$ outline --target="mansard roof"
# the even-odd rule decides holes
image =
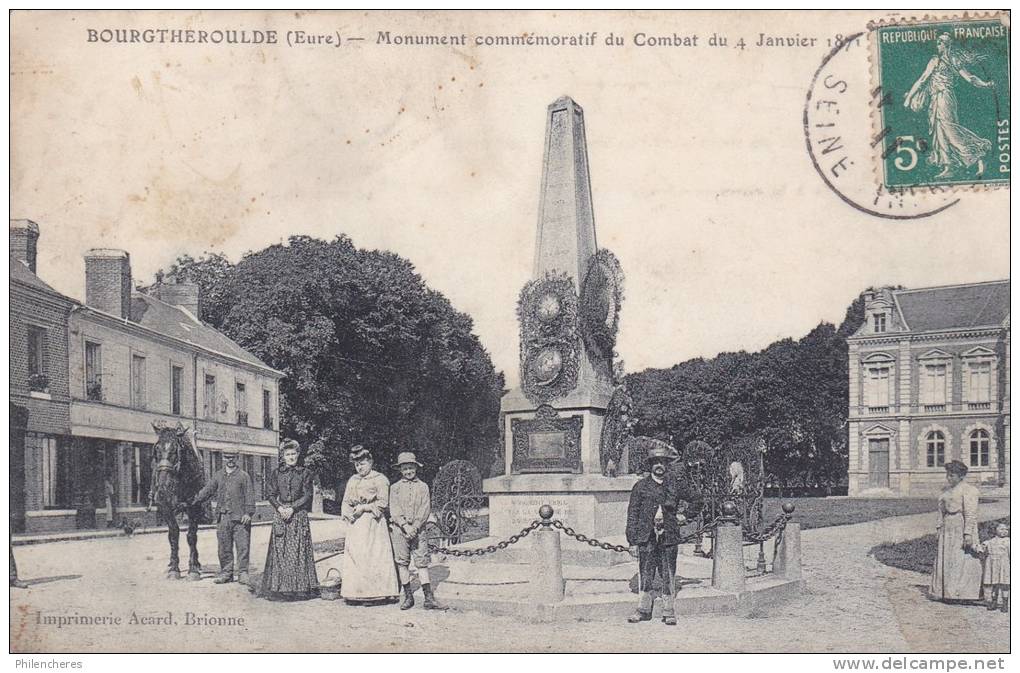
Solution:
[[[909,331],[920,332],[1002,326],[1009,316],[1010,289],[1008,280],[894,291],[893,296]]]

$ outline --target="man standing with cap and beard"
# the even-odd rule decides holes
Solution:
[[[695,493],[684,492],[675,476],[670,474],[668,469],[674,458],[672,451],[664,444],[651,447],[646,460],[650,474],[636,483],[632,489],[628,508],[626,534],[631,554],[639,559],[639,604],[635,613],[627,619],[631,624],[651,620],[653,603],[652,584],[657,570],[662,577],[664,594],[663,622],[668,625],[676,625],[674,605],[677,590],[676,574],[679,534],[678,515],[682,500],[693,502],[699,499]]]

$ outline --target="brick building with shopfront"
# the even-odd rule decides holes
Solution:
[[[32,524],[48,510],[65,506],[71,483],[69,463],[57,459],[70,448],[70,410],[67,329],[69,315],[76,302],[51,288],[36,275],[36,251],[40,232],[37,224],[27,220],[11,220],[10,225],[9,298],[10,302],[9,385],[10,435],[9,439],[10,513],[13,533],[36,527]]]
[[[1009,280],[949,286],[899,290],[884,288],[862,294],[866,320],[849,341],[849,495],[932,496],[946,484],[944,464],[955,459],[969,465],[968,481],[991,488],[1008,490],[1010,462],[1010,295]]]
[[[86,252],[86,302],[70,301],[64,324],[64,431],[46,472],[47,454],[25,450],[25,474],[40,473],[42,477],[25,481],[26,531],[39,532],[106,525],[107,500],[114,506],[114,524],[124,520],[145,524],[155,524],[155,512],[145,512],[153,464],[154,422],[185,426],[201,456],[207,475],[220,468],[224,451],[239,450],[242,466],[252,476],[257,492],[263,493],[266,479],[278,460],[279,382],[282,375],[197,318],[201,301],[197,285],[164,281],[144,294],[133,289],[129,254],[121,250],[96,249]],[[261,504],[260,513],[269,512],[268,504]]]

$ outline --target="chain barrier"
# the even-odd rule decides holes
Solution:
[[[622,545],[613,545],[585,535],[575,531],[558,520],[553,520],[551,526],[563,531],[564,534],[590,546],[600,548],[604,550],[625,553],[629,552],[630,547]],[[683,536],[678,539],[678,544],[687,544],[696,541],[700,536],[704,535],[705,531],[716,526],[720,520],[718,518],[702,526],[698,530]]]
[[[554,520],[550,523],[552,527],[563,531],[564,534],[590,546],[600,548],[604,550],[625,553],[629,552],[629,547],[621,545],[614,545],[591,538],[583,534],[575,532],[571,527],[566,526],[559,520]]]
[[[560,530],[566,535],[592,547],[614,552],[629,553],[629,546],[611,544],[577,532],[559,520],[540,520],[536,519],[519,533],[497,543],[473,549],[456,549],[429,545],[431,552],[457,557],[470,557],[486,555],[506,548],[518,542],[540,527],[547,526]],[[784,512],[771,524],[760,533],[743,531],[743,541],[748,544],[761,544],[773,537],[781,535],[792,515]],[[700,526],[698,530],[678,538],[678,544],[687,544],[695,541],[709,530],[713,529],[721,522],[730,521],[722,516]]]
[[[775,536],[781,535],[786,525],[792,517],[792,514],[782,513],[769,526],[759,533],[751,532],[743,530],[743,541],[748,544],[761,544]]]
[[[430,552],[437,553],[458,557],[467,557],[480,556],[493,553],[504,549],[526,537],[533,531],[542,525],[542,521],[535,520],[519,533],[497,543],[483,547],[472,549],[455,549],[447,547],[432,547],[430,544]]]

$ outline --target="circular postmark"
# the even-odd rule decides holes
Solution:
[[[885,187],[876,175],[876,157],[887,151],[885,139],[893,130],[887,128],[877,134],[872,132],[871,115],[877,106],[891,103],[880,87],[869,88],[868,55],[865,32],[859,32],[846,38],[827,54],[815,72],[807,93],[803,115],[803,125],[808,155],[816,171],[826,186],[845,203],[864,213],[884,219],[905,220],[929,217],[950,208],[959,201],[958,195],[946,187],[911,187],[892,189]]]

